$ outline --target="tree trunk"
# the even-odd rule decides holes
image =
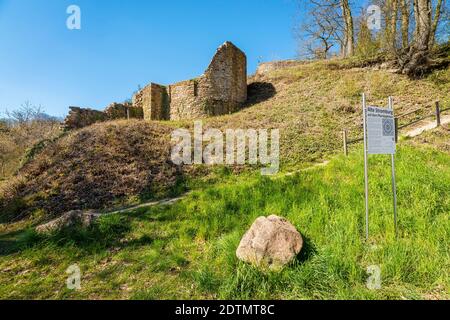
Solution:
[[[414,12],[416,27],[415,25],[414,40],[410,48],[409,53],[400,62],[402,73],[407,74],[413,77],[421,76],[427,72],[429,68],[429,45],[431,33],[431,21],[432,23],[431,14],[431,0],[414,0]]]
[[[415,50],[419,50],[419,51],[423,50],[427,51],[429,48],[429,44],[431,33],[431,0],[414,0],[416,28],[415,33],[415,37],[413,46]]]
[[[398,7],[398,1],[396,0],[390,0],[390,9],[389,7],[390,12],[390,16],[389,37],[389,46],[391,51],[395,51],[396,46],[397,28]]]
[[[345,57],[353,56],[354,52],[354,32],[353,19],[350,6],[348,0],[341,0],[341,5],[343,17],[345,25],[345,40],[344,53]]]
[[[401,24],[402,40],[402,49],[406,49],[409,45],[409,26],[410,18],[409,20],[410,10],[410,0],[400,0],[401,4],[401,8],[402,20]]]
[[[441,11],[443,1],[442,0],[438,0],[436,7],[436,11],[434,17],[431,28],[431,31],[429,43],[429,48],[432,49],[435,43],[435,40],[437,28],[439,22]]]

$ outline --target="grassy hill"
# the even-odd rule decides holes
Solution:
[[[179,194],[188,189],[194,188],[207,182],[214,183],[218,168],[194,167],[177,167],[170,163],[170,133],[173,128],[181,127],[192,128],[192,121],[170,122],[117,121],[99,124],[66,134],[45,148],[24,165],[16,178],[3,182],[0,186],[0,222],[32,216],[37,220],[73,209],[108,209],[145,200]],[[411,80],[404,76],[391,73],[387,70],[353,67],[351,61],[332,60],[306,63],[302,62],[292,63],[286,67],[259,73],[250,78],[249,103],[245,109],[233,114],[204,120],[204,126],[222,129],[233,128],[279,128],[281,133],[280,152],[281,170],[290,171],[321,161],[341,149],[341,130],[358,125],[361,120],[360,93],[365,91],[371,104],[386,104],[387,96],[393,95],[397,113],[403,113],[421,106],[431,106],[434,100],[440,100],[443,106],[450,106],[450,69],[438,71],[421,80]],[[350,133],[350,139],[360,134],[360,129],[353,129]]]
[[[364,191],[362,145],[353,145],[349,158],[341,155],[341,129],[352,127],[350,138],[359,136],[361,119],[360,92],[367,92],[370,104],[385,104],[387,96],[393,95],[398,115],[423,106],[423,113],[431,112],[433,100],[439,100],[444,107],[450,106],[450,69],[438,71],[421,80],[414,80],[376,68],[358,68],[350,61],[333,60],[307,63],[291,63],[286,67],[258,73],[250,78],[249,102],[245,109],[234,114],[203,120],[204,128],[280,128],[281,173],[265,178],[253,167],[174,166],[170,159],[170,134],[175,127],[193,128],[190,121],[171,122],[117,121],[102,123],[65,134],[30,155],[17,176],[0,184],[0,298],[67,299],[81,298],[190,299],[217,298],[242,299],[450,299],[450,224],[448,214],[450,210],[450,156],[448,127],[437,129],[411,139],[401,139],[397,159],[399,238],[394,237],[389,156],[370,156],[370,238],[368,244],[364,240]],[[259,270],[236,259],[235,251],[242,236],[257,216],[276,214],[288,218],[304,236],[304,248],[295,261],[281,272]],[[68,210],[82,208],[108,211],[122,206],[184,193],[191,190],[182,201],[171,205],[137,209],[126,214],[114,214],[102,217],[87,229],[74,227],[46,236],[36,234],[32,226]],[[73,291],[66,289],[67,268],[76,263],[81,269],[81,290]],[[381,269],[382,289],[367,290],[368,268],[376,265]],[[324,159],[331,160],[326,166],[313,166]]]
[[[0,237],[0,298],[81,299],[129,298],[142,299],[192,299],[215,298],[246,299],[449,299],[450,237],[450,200],[447,195],[450,185],[450,155],[425,147],[415,147],[402,143],[397,155],[399,238],[394,237],[390,180],[389,156],[370,157],[370,243],[364,243],[363,158],[361,152],[352,152],[350,157],[337,156],[326,166],[318,166],[291,176],[280,175],[270,178],[249,172],[239,175],[222,173],[223,182],[192,193],[180,202],[170,206],[139,209],[129,214],[104,216],[88,230],[75,228],[45,237],[36,235],[31,229],[4,231]],[[241,237],[257,216],[277,214],[288,218],[304,236],[304,249],[294,262],[279,273],[257,269],[238,261],[235,252]],[[66,288],[66,269],[74,263],[81,267],[81,290],[71,291]],[[367,268],[373,264],[381,268],[382,289],[377,290],[366,289]]]

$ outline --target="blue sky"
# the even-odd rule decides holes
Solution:
[[[228,39],[247,53],[249,73],[254,72],[259,61],[265,61],[294,58],[296,54],[296,43],[292,30],[298,14],[298,3],[294,0],[199,0],[169,1],[130,0],[0,0],[0,112],[19,107],[26,99],[37,105],[42,105],[47,113],[57,116],[65,116],[69,105],[81,106],[102,109],[110,103],[127,99],[137,87],[151,81],[166,84],[199,76],[207,66],[217,47]],[[67,7],[73,3],[81,8],[81,30],[70,30],[66,29]]]

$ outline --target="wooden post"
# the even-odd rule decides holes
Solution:
[[[394,118],[395,130],[395,141],[397,144],[398,140],[398,117],[396,117]]]
[[[439,101],[436,101],[436,125],[438,128],[441,124],[440,113]]]
[[[343,130],[343,138],[344,154],[346,156],[348,156],[348,152],[347,135],[347,130]]]
[[[126,109],[127,116],[127,120],[131,119],[130,118],[130,115],[129,108]]]

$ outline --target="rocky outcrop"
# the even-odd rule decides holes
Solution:
[[[267,217],[258,217],[243,237],[236,252],[237,257],[242,261],[254,264],[263,267],[268,267],[272,269],[278,269],[291,262],[300,252],[303,245],[303,241],[302,237],[295,227],[285,219],[274,215]]]

